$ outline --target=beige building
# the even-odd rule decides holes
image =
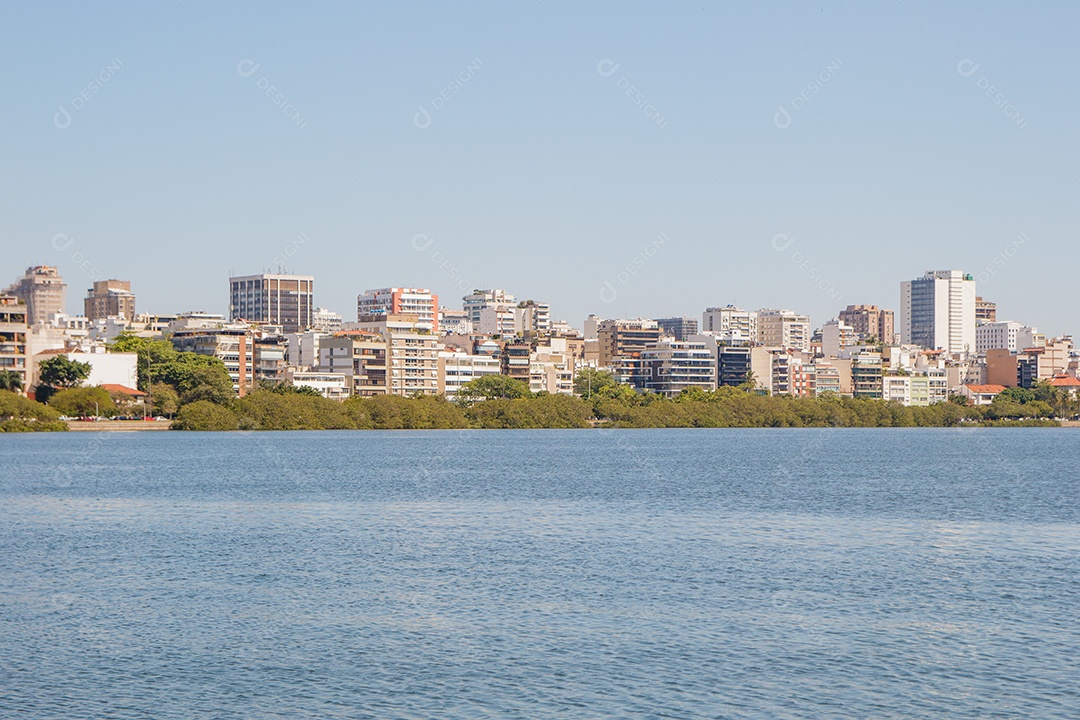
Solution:
[[[408,396],[416,394],[435,395],[439,393],[438,370],[438,352],[445,348],[438,336],[427,330],[425,319],[415,314],[376,313],[361,316],[355,324],[351,323],[346,326],[370,333],[376,333],[386,342],[387,387],[390,394]]]
[[[529,374],[529,384],[531,392],[546,392],[550,394],[565,394],[572,395],[574,391],[574,379],[577,365],[573,350],[569,342],[563,338],[552,338],[545,344],[539,345],[533,349],[530,355]]]
[[[350,331],[321,339],[318,348],[318,368],[320,373],[345,375],[350,395],[368,397],[387,394],[390,390],[387,358],[388,346],[386,339],[380,334],[360,331]]]
[[[217,329],[178,330],[171,338],[174,348],[181,352],[190,352],[215,357],[222,361],[232,382],[234,392],[241,397],[254,388],[256,379],[255,374],[255,349],[254,334],[248,326],[236,324]]]
[[[810,341],[813,334],[810,316],[799,314],[789,310],[783,310],[763,309],[758,311],[757,324],[757,342],[766,346],[800,350],[805,352],[810,350]]]
[[[23,277],[7,288],[3,293],[16,296],[27,306],[27,324],[31,326],[46,325],[51,315],[64,312],[66,293],[66,286],[56,267],[46,266],[35,266],[27,269]]]
[[[886,345],[893,342],[895,333],[894,324],[894,313],[890,310],[884,310],[875,305],[863,305],[849,305],[839,313],[839,320],[851,326],[857,335],[865,339],[875,338]]]
[[[114,318],[120,318],[130,321],[135,320],[135,295],[131,292],[130,281],[111,280],[95,281],[87,296],[84,300],[84,316],[91,322],[99,319]]]
[[[599,365],[606,367],[612,366],[617,359],[639,356],[641,352],[659,342],[662,332],[656,320],[638,318],[636,319],[616,319],[600,321],[597,327],[599,358]]]

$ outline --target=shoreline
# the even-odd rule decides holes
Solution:
[[[98,421],[90,420],[65,420],[69,431],[80,432],[112,432],[121,431],[125,432],[142,431],[165,431],[171,429],[172,421],[113,420],[102,420]]]

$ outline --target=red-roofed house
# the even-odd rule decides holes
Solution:
[[[968,398],[973,405],[990,405],[995,397],[1001,392],[1005,390],[1005,386],[995,384],[973,385],[964,385],[961,389],[961,394]]]
[[[1069,375],[1057,375],[1050,380],[1049,384],[1054,387],[1066,391],[1071,396],[1075,397],[1080,390],[1080,379]]]

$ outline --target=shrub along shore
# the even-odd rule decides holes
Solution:
[[[575,397],[545,394],[517,397],[494,397],[471,402],[453,403],[441,397],[411,397],[383,396],[334,401],[306,394],[260,390],[225,405],[201,400],[182,407],[172,427],[178,430],[431,429],[522,429],[612,427],[617,428],[679,428],[852,427],[953,427],[961,425],[1058,425],[1056,421],[1022,406],[1008,409],[1010,417],[986,408],[966,407],[950,402],[924,407],[907,407],[894,402],[833,396],[799,398],[787,396],[760,396],[730,387],[711,392],[691,391],[672,399],[657,395]]]
[[[1057,418],[1080,413],[1079,401],[1047,385],[1003,391],[990,406],[970,407],[960,398],[924,407],[906,407],[896,402],[830,395],[804,397],[759,395],[750,386],[726,387],[709,392],[693,389],[672,398],[650,393],[642,394],[615,382],[609,374],[595,372],[580,379],[579,396],[532,394],[523,383],[501,375],[486,376],[464,385],[454,403],[440,396],[401,397],[388,395],[339,401],[323,398],[313,390],[282,385],[260,388],[239,398],[196,384],[181,396],[167,398],[179,406],[171,429],[201,431],[258,430],[405,429],[541,429],[601,427],[632,428],[897,427],[1014,426],[1057,426]],[[32,401],[13,392],[0,391],[0,431],[66,430],[58,409]],[[52,396],[57,403],[64,397],[64,390]]]

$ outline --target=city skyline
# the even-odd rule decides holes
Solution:
[[[27,76],[10,87],[0,168],[0,196],[11,277],[32,264],[57,265],[72,289],[117,276],[137,283],[141,309],[228,311],[220,288],[229,276],[277,268],[319,277],[318,304],[348,315],[359,291],[394,284],[425,287],[448,299],[478,288],[504,287],[520,297],[541,297],[575,326],[591,312],[613,317],[694,315],[712,305],[791,308],[824,322],[850,303],[898,307],[895,282],[935,268],[958,268],[981,279],[980,294],[998,302],[1003,318],[1037,324],[1051,335],[1072,332],[1075,309],[1064,283],[1045,282],[1046,264],[1080,261],[1075,242],[1077,161],[1069,124],[1079,100],[1059,90],[1079,65],[1068,32],[1080,9],[1060,2],[1033,11],[1006,5],[938,7],[928,3],[770,7],[580,7],[560,2],[412,9],[339,5],[259,11],[194,2],[113,10],[73,6],[61,17],[35,6],[3,8],[0,53]],[[186,293],[206,298],[207,308],[187,308]]]

